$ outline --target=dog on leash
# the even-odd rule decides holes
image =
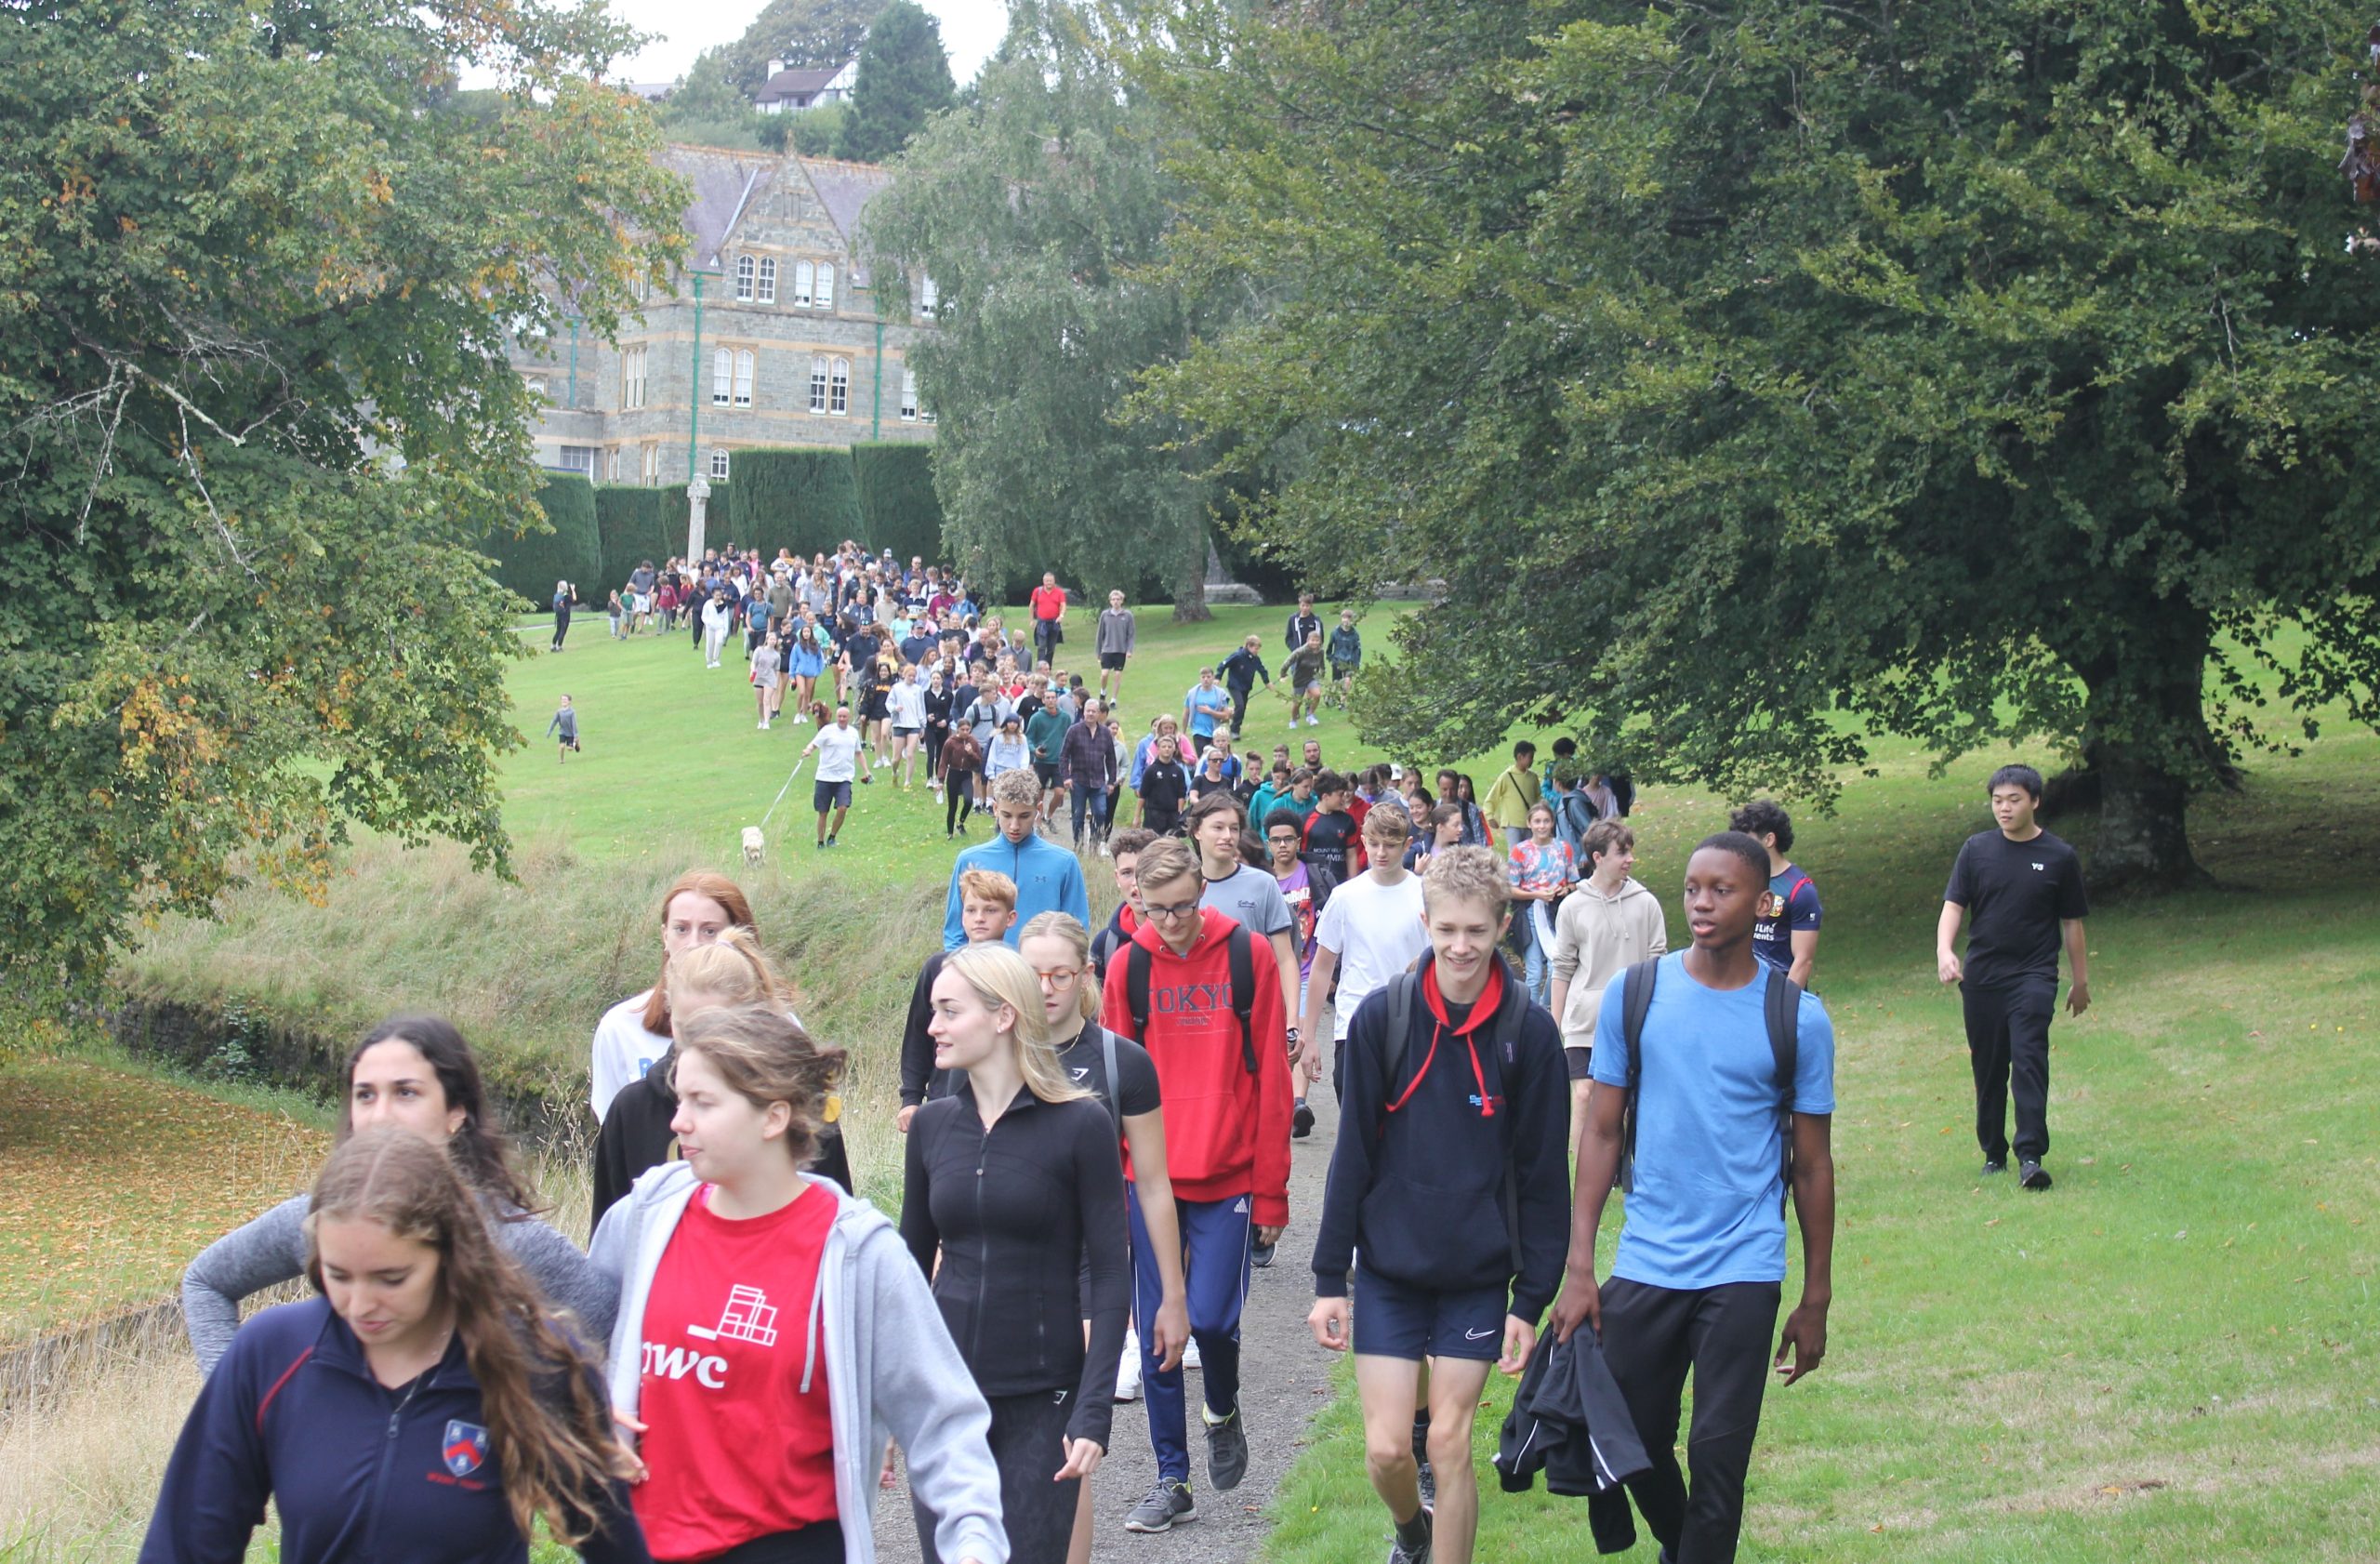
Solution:
[[[759,868],[763,864],[765,857],[764,837],[760,828],[755,827],[743,828],[741,835],[743,857],[746,865],[750,868]]]

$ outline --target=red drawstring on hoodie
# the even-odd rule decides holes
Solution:
[[[1461,1027],[1453,1028],[1453,1035],[1463,1040],[1468,1049],[1483,1118],[1494,1117],[1494,1101],[1487,1090],[1474,1034],[1489,1022],[1501,1007],[1504,985],[1501,961],[1491,961],[1487,984]],[[1422,997],[1433,1019],[1431,1044],[1410,1084],[1384,1111],[1392,1115],[1407,1105],[1431,1068],[1440,1036],[1451,1026],[1437,979],[1435,961],[1423,972],[1421,985]]]

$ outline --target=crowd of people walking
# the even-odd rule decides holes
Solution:
[[[1240,1372],[1247,1300],[1298,1224],[1309,1231],[1314,1343],[1354,1357],[1368,1479],[1382,1504],[1390,1564],[1470,1564],[1482,1501],[1472,1427],[1491,1372],[1519,1378],[1495,1462],[1502,1485],[1583,1496],[1599,1547],[1625,1547],[1640,1519],[1672,1560],[1733,1557],[1764,1394],[1820,1366],[1831,1298],[1834,1023],[1814,991],[1822,909],[1782,807],[1753,800],[1666,868],[1685,943],[1639,870],[1629,776],[1522,742],[1482,796],[1464,773],[1404,763],[1333,770],[1303,731],[1363,669],[1354,616],[1330,632],[1303,598],[1282,637],[1292,741],[1262,751],[1248,731],[1248,693],[1274,677],[1252,637],[1128,740],[1115,714],[1137,637],[1119,593],[1096,618],[1097,689],[1056,670],[1065,596],[1047,577],[1014,639],[949,575],[845,551],[804,563],[724,553],[694,571],[639,569],[615,598],[617,634],[688,632],[718,666],[717,619],[744,628],[761,728],[795,696],[825,848],[840,834],[854,772],[944,793],[947,836],[987,809],[995,829],[951,863],[941,947],[917,973],[902,1035],[849,1044],[898,1054],[898,1108],[855,1117],[842,1094],[847,1054],[807,1029],[734,880],[690,870],[657,908],[658,974],[594,1027],[592,1241],[584,1252],[553,1227],[509,1150],[467,1041],[434,1016],[394,1017],[349,1056],[337,1146],[317,1184],[198,1255],[182,1293],[205,1385],[176,1448],[143,1558],[236,1560],[270,1496],[282,1515],[284,1558],[522,1559],[536,1526],[590,1557],[804,1564],[871,1558],[879,1474],[906,1463],[920,1553],[946,1564],[1082,1561],[1102,1524],[1164,1533],[1247,1476],[1252,1442],[1298,1433],[1251,1425]],[[2024,1188],[2047,1189],[2046,1035],[2064,949],[2077,1014],[2089,1002],[2073,852],[2034,823],[2040,775],[2010,766],[1990,779],[1996,825],[1960,853],[1937,929],[1939,976],[1964,985],[1984,1171],[2017,1157]],[[1156,1479],[1121,1515],[1097,1515],[1087,1483],[1121,1438],[1117,1405],[1141,1400]],[[1320,1210],[1292,1211],[1289,1169],[1325,1084],[1339,1107]],[[901,1146],[897,1216],[856,1197],[847,1142],[881,1135]],[[241,1298],[303,1274],[320,1296],[238,1319]],[[1600,1220],[1614,1187],[1628,1196],[1608,1261]],[[1787,1307],[1789,1210],[1799,1231],[1799,1296]],[[1113,879],[1115,913],[1093,919],[1091,876]],[[1681,1393],[1694,1384],[1680,1466]]]

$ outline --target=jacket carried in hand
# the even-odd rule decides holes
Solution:
[[[1566,1342],[1546,1335],[1527,1365],[1501,1428],[1494,1463],[1504,1492],[1527,1492],[1538,1472],[1543,1471],[1550,1494],[1587,1498],[1590,1528],[1599,1554],[1625,1553],[1635,1544],[1636,1533],[1627,1498],[1620,1484],[1649,1469],[1650,1462],[1594,1332],[1582,1327]]]

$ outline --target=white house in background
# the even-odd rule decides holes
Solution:
[[[776,114],[849,100],[856,81],[856,58],[835,67],[788,69],[782,59],[770,59],[766,80],[755,99],[755,107],[762,113]]]

